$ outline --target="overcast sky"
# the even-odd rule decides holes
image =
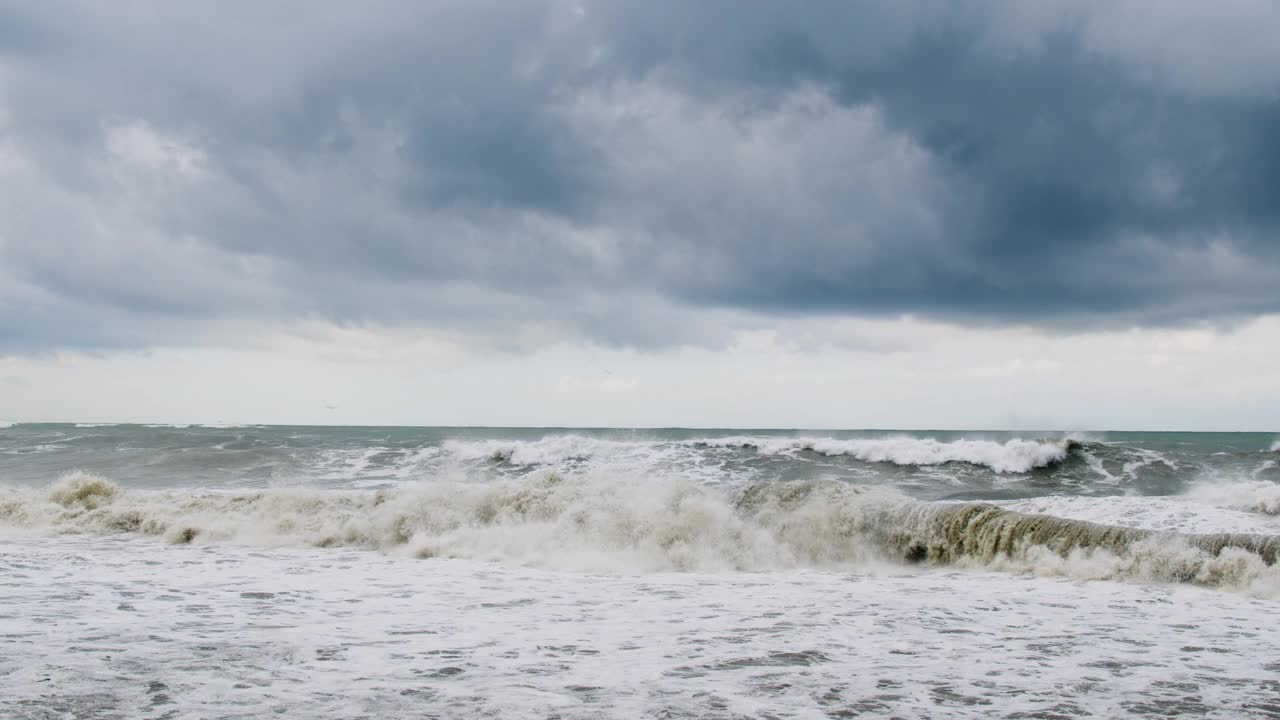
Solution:
[[[1268,0],[1193,3],[1156,0],[745,3],[741,2],[122,2],[0,3],[0,420],[807,427],[1280,429],[1280,41],[1280,3]]]

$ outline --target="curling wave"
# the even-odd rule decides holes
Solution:
[[[908,560],[1062,575],[1079,579],[1123,579],[1164,582],[1186,582],[1245,591],[1267,597],[1280,597],[1280,572],[1275,565],[1280,554],[1280,536],[1226,533],[1182,534],[1107,525],[1043,515],[1022,514],[984,503],[925,506],[914,511],[917,517],[902,530],[889,533],[886,543]]]
[[[420,556],[505,561],[562,569],[622,573],[665,571],[727,571],[829,566],[891,561],[999,569],[1089,579],[1189,582],[1280,598],[1280,536],[1220,533],[1178,534],[1017,512],[986,503],[920,503],[890,489],[831,482],[756,483],[732,492],[697,486],[682,480],[631,482],[615,478],[545,474],[486,484],[436,481],[393,492],[278,490],[241,494],[127,492],[101,477],[75,472],[46,490],[7,490],[0,494],[0,525],[40,532],[105,534],[137,533],[162,537],[173,543],[214,542],[366,547]]]

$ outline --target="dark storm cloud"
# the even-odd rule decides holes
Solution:
[[[710,309],[783,317],[809,313],[918,314],[959,321],[1075,328],[1212,321],[1280,310],[1280,50],[1272,40],[1280,11],[1240,1],[1207,8],[1127,1],[1114,3],[815,3],[799,7],[729,3],[451,3],[311,4],[305,12],[262,4],[0,6],[0,350],[141,346],[199,336],[200,328],[219,321],[284,322],[301,319],[461,327],[499,335],[537,326],[607,342],[657,345],[709,338]]]

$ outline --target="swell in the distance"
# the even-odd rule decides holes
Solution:
[[[1022,473],[1064,461],[1081,443],[1075,439],[1044,440],[1012,439],[1002,442],[972,439],[946,441],[908,436],[845,439],[810,437],[739,436],[695,439],[670,442],[617,440],[569,434],[548,436],[538,440],[447,441],[444,446],[447,453],[460,460],[491,459],[521,466],[551,465],[569,460],[606,459],[640,455],[646,451],[657,453],[673,447],[741,449],[767,456],[787,455],[807,451],[829,456],[847,456],[860,461],[908,466],[926,466],[956,463],[985,466],[999,473]]]

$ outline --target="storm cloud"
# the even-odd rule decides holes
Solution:
[[[309,321],[431,327],[510,337],[517,346],[571,337],[641,347],[712,342],[730,325],[816,315],[920,316],[958,323],[1029,325],[1063,330],[1232,321],[1280,309],[1280,5],[1242,0],[1209,5],[1123,0],[1119,2],[683,3],[226,3],[0,4],[0,354],[227,340],[231,324]]]

